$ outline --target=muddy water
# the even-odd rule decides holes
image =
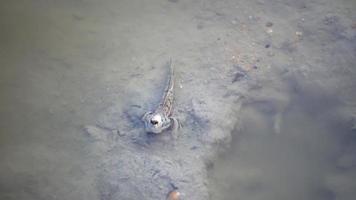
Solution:
[[[356,144],[355,113],[349,105],[329,89],[318,86],[296,82],[294,77],[293,81],[287,79],[281,82],[267,85],[267,89],[260,89],[250,96],[243,106],[240,114],[241,122],[241,128],[233,132],[233,136],[231,149],[219,156],[210,169],[210,191],[211,199],[231,200],[242,199],[272,199],[276,200],[287,199],[350,199],[354,199],[356,188]],[[270,92],[261,99],[257,94],[269,90],[279,84],[286,85],[288,89],[277,92]],[[282,108],[277,106],[285,104]]]
[[[88,0],[66,1],[14,0],[0,2],[0,199],[81,199],[122,200],[131,199],[164,200],[170,191],[178,189],[183,199],[196,200],[220,199],[296,198],[305,199],[329,198],[348,199],[354,196],[354,149],[352,125],[355,107],[355,45],[356,37],[354,0],[335,1],[331,0],[294,1],[266,0],[237,1],[233,0],[202,0],[198,1],[178,0],[106,0],[102,1]],[[178,140],[172,140],[168,134],[149,138],[144,132],[140,118],[143,113],[155,107],[162,94],[165,77],[164,63],[173,58],[177,74],[175,115],[183,124]],[[218,150],[227,150],[215,164],[210,162]],[[230,133],[234,141],[230,145]]]

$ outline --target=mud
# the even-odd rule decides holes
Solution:
[[[241,189],[239,194],[227,192],[221,182],[216,157],[222,153],[233,151],[246,120],[243,116],[246,105],[267,117],[256,121],[259,128],[268,123],[271,133],[283,134],[287,123],[293,123],[292,119],[285,119],[293,105],[298,105],[306,110],[337,112],[342,122],[350,121],[355,127],[355,57],[356,51],[355,2],[323,0],[301,1],[258,0],[254,1],[213,0],[191,1],[181,0],[151,1],[107,0],[98,2],[90,0],[70,1],[24,1],[0,2],[0,42],[0,85],[1,89],[0,108],[0,199],[121,199],[165,199],[171,190],[179,191],[182,199],[198,200],[215,199],[232,199],[231,195],[242,195],[241,198],[248,198]],[[155,136],[144,133],[141,117],[145,112],[154,108],[161,97],[166,77],[164,65],[171,57],[175,66],[177,87],[174,114],[182,123],[178,140],[173,140],[170,134]],[[335,197],[348,200],[353,194],[354,182],[340,178],[337,173],[328,184],[335,187]],[[264,187],[264,182],[247,183],[240,185],[254,192]],[[284,197],[295,194],[288,188]],[[226,163],[228,174],[232,174],[229,167],[231,163]],[[251,168],[251,177],[259,178]],[[298,94],[309,97],[300,101]],[[234,186],[234,180],[225,182]],[[255,142],[259,145],[261,141],[258,137]],[[299,105],[292,103],[298,98]]]

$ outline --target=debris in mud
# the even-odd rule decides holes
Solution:
[[[303,32],[299,31],[298,31],[294,34],[296,34],[296,42],[301,40],[303,35]]]
[[[235,70],[231,73],[235,75],[233,75],[232,83],[234,83],[241,80],[247,76],[247,72],[255,66],[256,65],[252,65],[250,66],[248,71],[244,69],[244,68],[239,65],[234,65],[233,67],[234,69]]]
[[[183,87],[182,83],[179,83],[179,88],[182,89]]]
[[[326,16],[323,20],[324,25],[328,25],[328,26],[336,23],[340,20],[339,19],[337,16]]]
[[[138,105],[135,104],[131,105],[131,107],[136,108],[143,108],[139,105]]]
[[[272,28],[268,28],[266,31],[266,33],[271,34],[273,33],[273,29]]]
[[[267,22],[265,26],[268,27],[272,27],[273,25],[273,23],[271,22]]]
[[[234,83],[243,79],[246,75],[245,73],[241,72],[236,72],[232,81],[232,83]]]
[[[265,48],[269,48],[270,46],[270,44],[266,44],[265,47]]]
[[[231,62],[232,62],[234,66],[233,68],[237,69],[237,71],[241,71],[245,73],[245,74],[255,68],[256,63],[260,62],[260,59],[256,56],[255,52],[253,52],[249,54],[243,54],[236,50],[231,58]],[[233,71],[232,73],[234,73]]]

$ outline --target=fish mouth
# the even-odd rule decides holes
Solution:
[[[159,122],[157,120],[151,119],[150,122],[152,125],[157,125]]]

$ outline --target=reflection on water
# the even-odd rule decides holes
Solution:
[[[353,199],[356,191],[356,133],[352,128],[353,118],[347,116],[344,105],[333,95],[325,94],[322,90],[311,87],[295,87],[279,95],[284,95],[288,102],[282,110],[274,105],[280,105],[280,99],[273,93],[263,99],[251,97],[241,111],[242,129],[233,134],[233,142],[230,150],[219,157],[214,164],[210,171],[210,183],[211,199],[224,199],[228,200],[245,199],[277,200],[282,199]],[[263,93],[263,89],[257,93]]]

